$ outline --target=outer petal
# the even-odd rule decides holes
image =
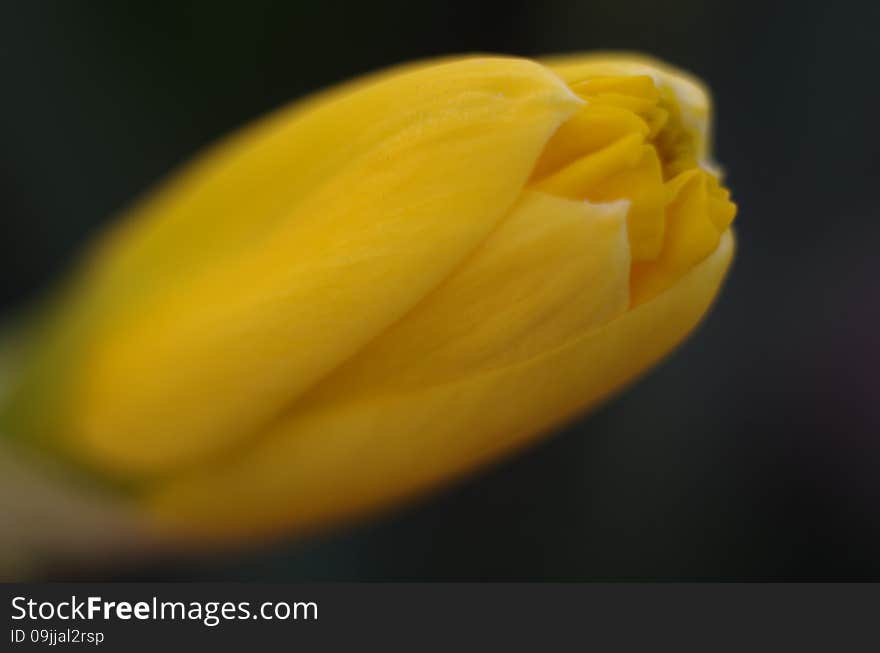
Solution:
[[[223,448],[240,437],[259,431],[296,397],[374,338],[441,282],[488,235],[515,202],[545,142],[580,102],[549,70],[526,60],[487,57],[419,68],[295,110],[292,115],[279,114],[217,150],[146,205],[100,248],[81,288],[73,295],[71,313],[60,318],[61,332],[78,331],[77,342],[62,346],[72,373],[58,394],[73,396],[59,421],[45,430],[66,430],[71,449],[107,468],[128,471],[162,470]]]
[[[212,535],[245,535],[293,526],[305,527],[368,510],[436,484],[514,448],[593,403],[630,380],[670,350],[693,328],[714,298],[733,254],[733,237],[727,231],[717,250],[668,290],[606,324],[548,352],[513,365],[405,393],[391,393],[341,405],[331,401],[314,404],[278,426],[255,447],[228,462],[162,484],[144,498],[148,508],[160,523]]]
[[[626,232],[627,201],[595,205],[527,190],[504,221],[461,267],[408,314],[291,408],[291,414],[316,401],[343,403],[390,392],[411,392],[417,388],[440,384],[523,361],[559,346],[585,331],[605,323],[622,313],[629,305],[630,258]]]

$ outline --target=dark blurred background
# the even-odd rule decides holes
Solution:
[[[840,2],[554,1],[487,4],[440,1],[338,3],[327,0],[204,2],[6,2],[0,15],[0,309],[11,310],[34,298],[65,270],[81,246],[117,211],[201,147],[239,125],[309,91],[388,64],[442,53],[488,51],[525,55],[608,48],[646,51],[695,72],[711,85],[717,102],[716,148],[739,206],[737,264],[715,309],[694,337],[663,365],[609,405],[523,454],[419,504],[366,524],[304,542],[184,564],[164,563],[114,571],[114,577],[193,579],[836,579],[880,578],[880,322],[877,276],[880,166],[879,5]]]

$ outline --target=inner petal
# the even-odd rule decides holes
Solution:
[[[728,190],[722,186],[716,171],[700,160],[700,135],[683,118],[683,107],[675,90],[646,75],[595,76],[570,81],[569,87],[586,102],[578,112],[559,128],[547,145],[535,167],[530,182],[530,187],[566,198],[601,202],[629,200],[627,227],[632,263],[631,296],[633,305],[647,300],[664,290],[715,249],[737,212]]]

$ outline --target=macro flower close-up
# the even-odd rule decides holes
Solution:
[[[14,7],[1,16],[0,191],[4,229],[0,294],[0,580],[518,581],[866,579],[880,576],[876,384],[875,193],[870,184],[878,148],[870,136],[879,94],[852,63],[874,60],[870,21],[842,5],[784,2],[758,15],[733,3],[550,0],[542,3],[362,3],[290,2],[70,3],[51,1]]]
[[[411,65],[360,80],[282,109],[222,142],[141,201],[97,242],[73,280],[36,319],[2,413],[2,430],[23,448],[38,447],[119,489],[147,525],[179,535],[237,537],[308,528],[382,507],[462,474],[509,451],[605,398],[666,354],[695,326],[718,292],[734,250],[730,225],[736,212],[708,150],[710,102],[699,82],[662,64],[628,55],[585,55],[539,61],[483,55]]]

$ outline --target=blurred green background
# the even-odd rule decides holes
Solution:
[[[229,579],[835,579],[880,577],[880,307],[877,276],[880,165],[877,4],[837,2],[564,1],[487,3],[290,1],[292,2],[6,2],[0,12],[0,203],[2,218],[0,308],[10,311],[37,297],[71,264],[77,251],[113,214],[204,145],[261,114],[312,90],[388,64],[442,53],[484,51],[526,55],[596,49],[638,49],[664,58],[707,79],[717,99],[716,150],[739,205],[739,259],[717,306],[693,339],[648,377],[607,406],[525,453],[415,505],[372,522],[299,543],[277,543],[257,551],[184,563],[162,562],[108,572],[112,578]]]

